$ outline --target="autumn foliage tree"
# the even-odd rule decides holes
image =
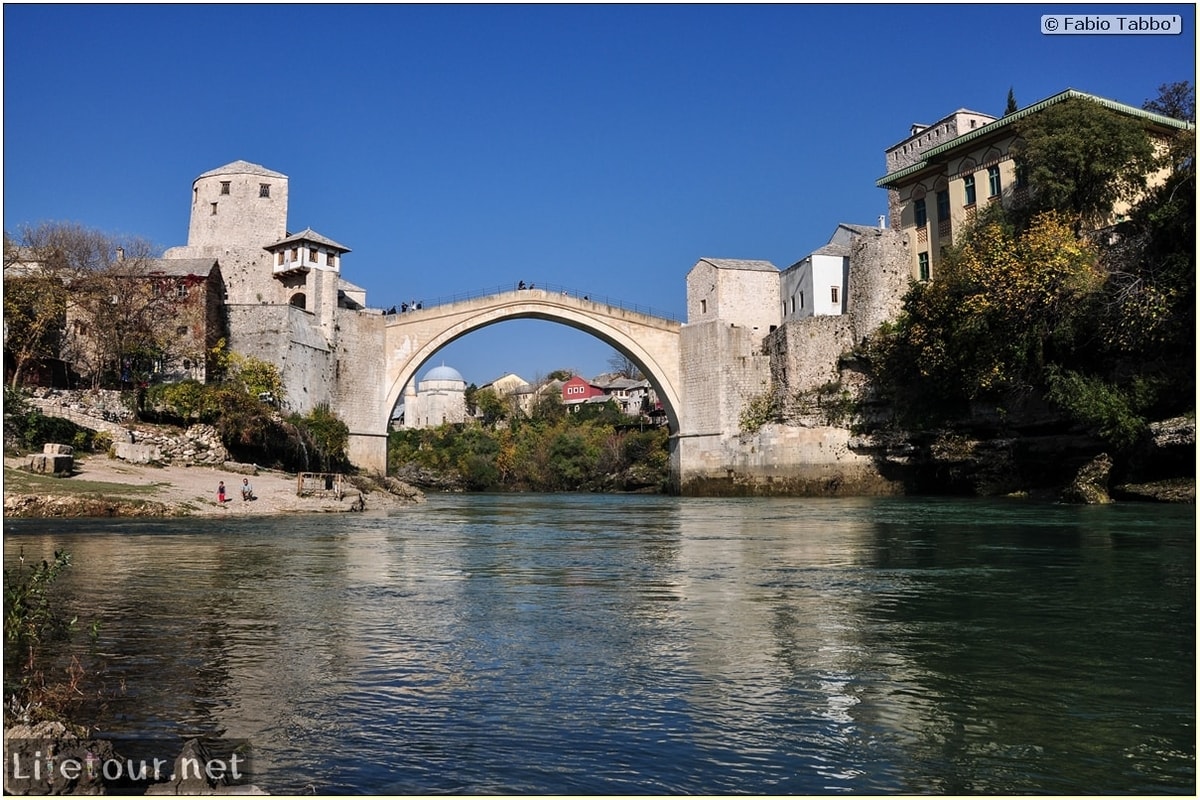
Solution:
[[[1081,332],[1081,319],[1102,280],[1094,247],[1077,237],[1064,214],[1048,213],[1036,217],[1028,230],[1020,232],[998,219],[980,223],[948,257],[936,281],[915,285],[906,298],[900,322],[883,330],[872,351],[879,383],[897,403],[926,411],[962,411],[969,402],[1037,384],[1047,360],[1073,348]]]

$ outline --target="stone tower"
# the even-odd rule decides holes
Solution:
[[[262,245],[281,238],[286,229],[288,198],[288,177],[259,165],[240,160],[202,174],[193,182],[188,246]]]
[[[167,250],[166,258],[213,257],[219,259],[226,284],[227,303],[286,303],[282,287],[273,279],[269,254],[262,248],[287,236],[288,180],[286,175],[246,161],[239,160],[201,174],[192,184],[188,245]]]

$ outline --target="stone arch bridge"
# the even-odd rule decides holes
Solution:
[[[385,427],[405,387],[436,352],[458,338],[491,325],[515,319],[537,319],[563,324],[597,337],[631,359],[653,387],[664,407],[672,434],[680,430],[681,389],[680,360],[680,322],[556,289],[539,288],[511,290],[384,316],[384,371],[379,407],[372,416]],[[358,462],[386,461],[386,439],[383,453],[362,454]]]

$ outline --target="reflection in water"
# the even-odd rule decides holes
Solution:
[[[253,741],[258,782],[275,791],[427,792],[648,793],[662,792],[1191,793],[1194,787],[1194,510],[1156,507],[1075,508],[979,502],[882,499],[748,500],[535,495],[434,497],[425,506],[388,517],[360,515],[269,520],[9,522],[5,562],[67,548],[77,564],[63,581],[70,607],[103,624],[95,658],[119,693],[92,707],[105,731],[143,736],[213,734]]]

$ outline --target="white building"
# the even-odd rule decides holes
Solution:
[[[837,228],[828,243],[780,273],[780,287],[782,318],[784,322],[813,316],[840,315],[846,313],[851,251],[854,238],[862,233],[875,231],[872,227],[842,223]]]
[[[450,367],[443,365],[431,369],[418,384],[415,390],[410,382],[405,393],[403,407],[403,427],[408,428],[429,428],[448,423],[464,423],[467,418],[465,398],[466,381],[458,371]]]

